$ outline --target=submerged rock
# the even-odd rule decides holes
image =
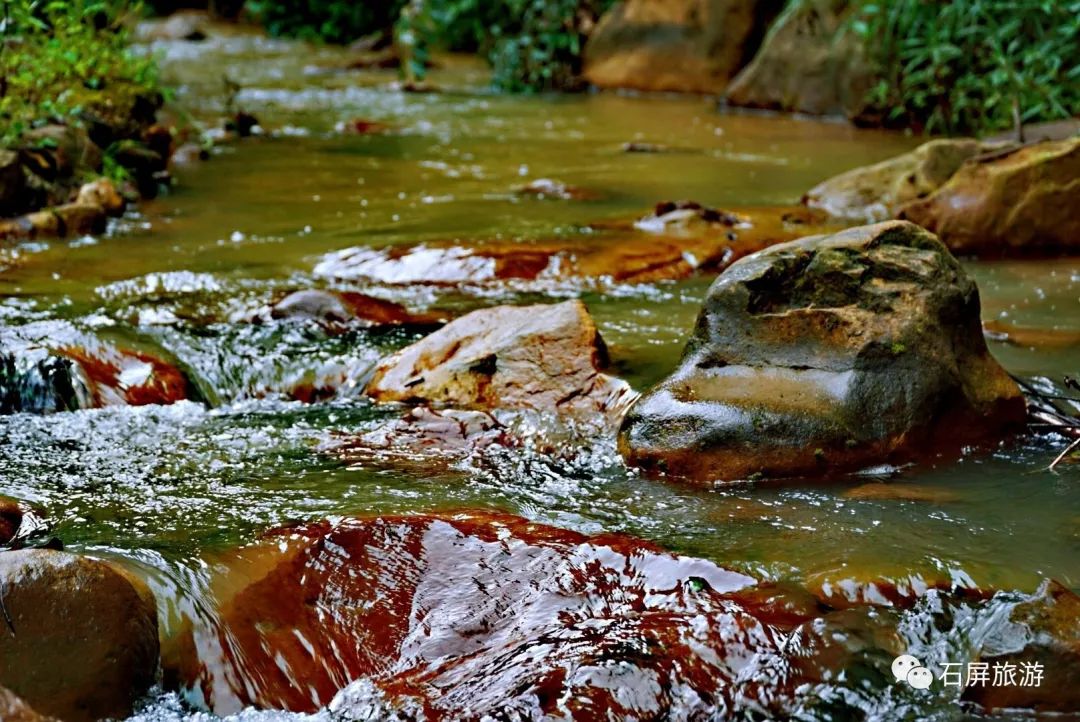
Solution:
[[[804,207],[740,209],[736,212],[711,209],[691,201],[662,202],[653,213],[635,220],[623,219],[593,223],[588,238],[526,243],[484,242],[471,247],[426,245],[377,249],[358,247],[330,253],[314,267],[316,275],[337,279],[388,284],[423,284],[446,285],[497,284],[509,281],[540,285],[565,281],[594,282],[649,282],[680,279],[706,269],[722,269],[739,258],[773,244],[833,228],[822,212]]]
[[[365,391],[376,401],[428,404],[465,409],[524,409],[614,419],[635,396],[627,383],[601,373],[607,362],[606,348],[583,303],[576,300],[558,304],[515,307],[507,306],[479,310],[462,317],[381,362]]]
[[[919,224],[938,234],[954,253],[984,256],[1033,255],[1055,252],[1076,252],[1080,247],[1080,139],[1076,137],[1067,140],[1034,144],[975,157],[963,164],[948,181],[928,197],[910,202],[899,209],[898,216]]]
[[[966,444],[995,439],[1025,421],[1025,402],[1017,386],[988,352],[980,325],[978,288],[935,236],[908,222],[889,222],[774,246],[731,265],[712,285],[678,370],[637,402],[626,415],[620,434],[620,449],[630,464],[704,482],[745,479],[755,475],[780,476],[809,475],[956,453]]]
[[[401,304],[365,294],[354,292],[309,289],[290,293],[272,305],[269,310],[271,319],[311,320],[328,325],[357,324],[368,327],[395,326],[424,327],[436,327],[446,322],[446,318],[437,314],[411,312]]]
[[[157,613],[153,596],[145,586],[111,564],[58,551],[32,550],[0,552],[0,581],[6,618],[0,621],[0,683],[40,712],[71,722],[128,717],[135,701],[146,692],[155,679],[158,661]]]
[[[823,611],[810,595],[791,595],[705,561],[668,554],[645,542],[621,535],[587,536],[496,513],[461,513],[354,519],[281,530],[213,565],[212,591],[220,622],[195,621],[186,647],[197,658],[180,664],[216,714],[234,713],[246,706],[309,712],[327,704],[346,713],[354,697],[376,705],[371,718],[388,718],[397,711],[407,719],[451,720],[568,718],[579,719],[706,719],[792,713],[800,684],[819,680],[830,658],[808,659],[821,643],[808,621]],[[349,681],[362,685],[337,694]],[[807,644],[788,644],[791,633]]]
[[[585,46],[584,75],[589,82],[601,88],[625,88],[648,91],[721,93],[731,79],[752,57],[769,23],[784,6],[783,0],[629,0],[617,4],[602,17]]]
[[[806,193],[802,201],[811,207],[820,209],[835,217],[866,222],[882,221],[894,217],[906,203],[928,196],[948,181],[964,162],[983,152],[1000,148],[1002,144],[990,144],[967,138],[931,140],[908,153],[869,166],[857,168],[822,182]]]
[[[861,44],[853,33],[841,31],[855,5],[849,0],[805,0],[794,4],[775,21],[753,59],[733,80],[726,90],[726,100],[729,105],[820,115],[841,115],[856,119],[864,113],[866,94],[875,80],[872,69],[862,53]]]
[[[564,183],[560,181],[541,177],[515,189],[516,196],[533,197],[541,199],[574,200],[594,200],[599,198],[599,194],[589,190]]]

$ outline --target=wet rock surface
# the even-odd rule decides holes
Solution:
[[[303,711],[331,703],[332,709],[360,692],[355,685],[330,703],[348,681],[362,678],[377,717],[398,713],[405,719],[478,719],[504,715],[527,719],[560,714],[578,719],[656,719],[679,714],[692,718],[766,710],[781,712],[792,699],[796,684],[814,679],[798,657],[781,651],[786,635],[821,610],[811,597],[789,597],[705,561],[674,556],[632,538],[615,535],[591,537],[500,514],[466,512],[441,516],[425,515],[346,520],[281,530],[217,565],[215,592],[221,613],[215,628],[194,627],[192,637],[198,688],[218,714],[234,712],[247,705]]]
[[[170,362],[148,353],[99,342],[88,342],[77,345],[60,345],[50,348],[33,345],[0,349],[0,413],[34,412],[41,413],[120,405],[171,404],[197,395],[186,375]]]
[[[908,153],[869,166],[857,168],[822,182],[806,193],[802,201],[811,207],[820,209],[835,217],[867,222],[881,221],[894,217],[905,204],[930,195],[948,181],[966,161],[982,153],[1002,148],[1001,143],[987,143],[968,138],[931,140]]]
[[[976,703],[988,711],[1011,709],[1029,709],[1044,713],[1075,713],[1080,707],[1080,596],[1055,580],[1044,584],[1038,593],[1016,605],[1009,616],[1009,623],[989,640],[982,650],[980,662],[1012,672],[1011,682],[994,684],[995,676],[989,676],[986,683],[968,684],[963,693],[963,699]],[[1038,683],[1020,684],[1024,676],[1036,668],[1040,670]]]
[[[0,570],[5,618],[0,625],[0,683],[41,713],[72,722],[124,717],[131,713],[135,702],[155,680],[158,658],[157,615],[153,596],[141,582],[107,563],[62,552],[36,549],[0,552]]]
[[[980,324],[978,290],[959,264],[933,235],[907,222],[889,222],[775,246],[734,264],[714,282],[678,370],[637,402],[627,413],[620,434],[620,449],[630,464],[703,482],[765,476],[816,475],[898,460],[927,459],[939,453],[956,453],[964,444],[993,439],[1024,422],[1025,404],[1018,387],[988,353]]]
[[[726,102],[735,106],[823,115],[841,115],[857,119],[864,111],[866,93],[873,83],[873,75],[852,35],[837,34],[848,19],[853,4],[847,0],[812,0],[800,3],[781,15],[770,29],[753,59],[732,81],[726,90]]]
[[[34,710],[23,700],[9,690],[0,686],[0,718],[6,722],[51,722],[53,718],[48,718],[41,715]]]
[[[822,212],[802,207],[752,208],[731,211],[709,208],[692,201],[661,202],[652,212],[633,220],[616,219],[591,224],[597,236],[585,244],[568,241],[539,241],[527,243],[488,242],[472,247],[425,245],[382,249],[352,248],[328,254],[314,268],[316,276],[349,281],[365,281],[393,285],[428,284],[438,286],[498,285],[508,282],[542,286],[563,281],[642,283],[685,278],[704,270],[720,270],[742,257],[773,244],[834,228]]]
[[[1080,248],[1080,215],[1076,212],[1080,199],[1080,137],[1066,140],[1034,144],[975,157],[963,164],[947,182],[926,198],[911,201],[899,209],[898,217],[913,221],[938,234],[954,253],[988,257],[1073,252]]]
[[[446,317],[431,313],[413,313],[401,304],[366,294],[344,291],[331,291],[315,289],[308,289],[288,294],[269,307],[268,317],[277,320],[310,320],[332,327],[359,325],[365,327],[390,327],[435,328],[445,323]]]
[[[525,409],[614,419],[635,396],[627,384],[601,372],[607,362],[606,348],[583,303],[575,300],[559,304],[483,309],[466,315],[381,362],[365,391],[378,402],[428,403],[463,409]]]
[[[783,3],[776,0],[632,0],[616,5],[602,17],[586,44],[584,76],[589,82],[601,88],[626,88],[649,91],[720,93],[739,70],[750,60],[769,23],[782,9]]]

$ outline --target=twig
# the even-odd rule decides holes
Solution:
[[[1077,438],[1071,443],[1055,459],[1047,468],[1047,471],[1054,472],[1056,466],[1068,456],[1073,451],[1080,448],[1080,438]]]

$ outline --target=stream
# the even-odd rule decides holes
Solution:
[[[555,457],[524,448],[501,448],[450,466],[408,467],[344,459],[328,450],[327,441],[376,428],[398,413],[365,401],[358,384],[337,383],[333,394],[312,404],[291,399],[290,388],[364,376],[381,357],[421,337],[420,332],[353,329],[334,335],[316,326],[243,320],[286,291],[316,287],[361,291],[417,309],[456,315],[481,307],[582,298],[610,349],[613,373],[642,391],[674,369],[712,276],[651,283],[581,282],[466,284],[376,284],[334,275],[333,254],[351,249],[452,242],[465,249],[492,242],[530,244],[553,238],[588,248],[593,222],[640,217],[661,200],[692,199],[717,208],[796,204],[804,191],[825,177],[911,149],[919,138],[797,118],[721,113],[708,98],[606,94],[507,97],[488,92],[486,70],[472,59],[446,58],[431,77],[442,92],[410,95],[390,88],[395,72],[344,70],[346,50],[309,47],[234,30],[199,43],[157,41],[166,81],[178,89],[172,106],[208,123],[224,114],[223,73],[242,86],[235,103],[259,118],[265,135],[217,147],[208,161],[177,166],[174,189],[118,219],[103,237],[22,244],[0,276],[0,326],[22,338],[101,339],[173,359],[192,378],[199,399],[175,404],[0,417],[0,491],[41,508],[68,549],[116,560],[149,581],[157,597],[165,649],[184,616],[213,615],[206,593],[213,559],[280,524],[331,517],[473,509],[498,511],[585,533],[624,532],[758,579],[819,585],[825,580],[933,580],[1023,595],[1049,578],[1080,589],[1080,465],[1063,463],[1054,474],[1043,471],[1064,445],[1055,435],[1023,437],[988,453],[914,471],[882,467],[849,476],[797,483],[751,483],[704,489],[644,479],[625,469],[611,439],[596,439]],[[1080,260],[964,262],[981,289],[984,319],[1042,329],[1080,332]],[[879,622],[930,659],[965,661],[995,618],[993,604],[942,632],[925,603]],[[837,693],[873,719],[961,719],[964,714],[949,691],[929,698],[837,680]],[[1076,346],[1032,348],[990,340],[991,351],[1014,375],[1055,380],[1080,370]],[[196,697],[162,692],[147,700],[138,720],[213,719]],[[874,479],[916,485],[936,501],[858,498],[847,492]],[[594,192],[585,200],[522,197],[514,188],[545,177]],[[388,132],[361,134],[340,129],[358,119],[389,125]],[[626,142],[663,144],[667,153],[624,153]],[[313,719],[299,714],[248,711],[242,719]],[[806,719],[837,719],[826,711]]]

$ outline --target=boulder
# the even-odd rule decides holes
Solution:
[[[504,306],[473,311],[380,362],[365,391],[376,401],[427,404],[473,410],[520,409],[615,418],[635,395],[626,383],[600,372],[607,362],[606,348],[593,321],[582,302],[575,300],[552,305]]]
[[[913,221],[936,233],[954,253],[978,255],[984,257],[1057,253],[1074,253],[1080,250],[1080,143],[1080,136],[1065,140],[1039,143],[974,157],[963,164],[947,182],[926,198],[911,201],[899,208],[898,217]]]
[[[629,0],[617,4],[603,16],[587,41],[584,52],[584,76],[587,81],[600,88],[624,88],[647,91],[666,91],[720,94],[740,69],[752,58],[768,26],[784,5],[783,0]]]
[[[67,178],[85,171],[101,171],[103,162],[103,151],[90,138],[89,134],[84,128],[74,125],[51,124],[32,129],[23,134],[21,139],[28,152],[42,154],[48,157],[48,161],[46,176],[48,180]]]
[[[788,718],[798,706],[792,700],[826,675],[798,644],[788,645],[789,634],[822,612],[810,594],[790,594],[703,560],[676,556],[625,535],[588,536],[498,513],[466,512],[350,519],[282,529],[213,563],[209,601],[219,612],[193,621],[176,666],[217,715],[233,714],[248,706],[306,712],[328,705],[350,719],[415,719],[454,720],[511,719],[741,719],[745,716]],[[358,697],[375,706],[368,716],[351,714]],[[364,685],[337,692],[356,678]]]
[[[811,475],[955,454],[968,444],[993,440],[1025,421],[1025,402],[1016,384],[988,352],[981,328],[979,294],[974,282],[936,237],[911,223],[892,221],[774,246],[732,264],[713,284],[678,369],[629,409],[620,430],[619,447],[630,464],[702,482],[769,476]]]
[[[17,218],[6,220],[0,220],[0,240],[26,240],[56,238],[64,239],[83,235],[103,233],[106,229],[107,217],[104,209],[95,202],[75,202],[27,214]]]
[[[0,621],[0,683],[41,713],[72,722],[128,717],[135,702],[155,681],[158,659],[157,615],[154,598],[145,585],[109,563],[57,551],[33,549],[0,553],[0,582],[7,619]]]
[[[969,138],[932,140],[905,154],[868,166],[854,169],[820,183],[804,195],[803,203],[813,208],[818,208],[837,218],[867,222],[883,221],[893,217],[906,203],[928,196],[948,181],[964,162],[983,152],[1000,148],[1001,144],[988,144]]]
[[[842,32],[853,3],[848,0],[804,0],[790,5],[773,24],[754,58],[733,80],[726,90],[725,98],[728,105],[820,115],[841,115],[856,119],[864,112],[866,95],[875,80],[871,67],[863,55],[861,42],[853,34]]]

